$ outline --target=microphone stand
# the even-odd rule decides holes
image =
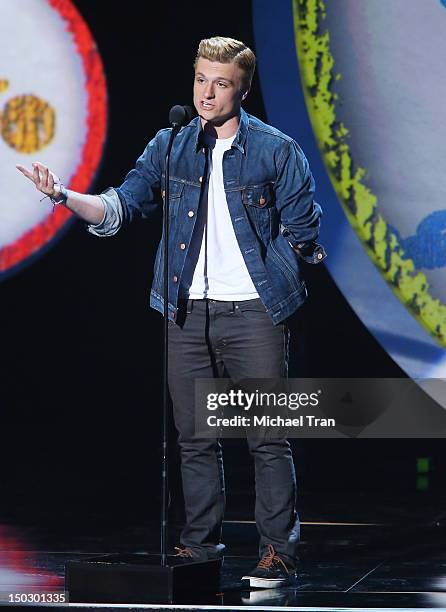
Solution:
[[[161,492],[161,520],[160,541],[161,565],[165,567],[167,562],[168,512],[169,501],[168,476],[168,431],[169,421],[168,398],[168,327],[169,281],[168,250],[169,234],[169,210],[170,162],[170,158],[173,142],[181,127],[179,123],[173,123],[170,137],[165,158],[165,187],[163,211],[163,232],[164,236],[163,253],[163,273],[164,303],[163,313],[164,317],[163,324],[163,345],[164,349],[163,360],[163,404],[162,427],[162,449]]]

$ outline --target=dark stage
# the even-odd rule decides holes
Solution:
[[[345,496],[343,502],[319,499],[317,505],[325,510],[312,512],[313,521],[303,515],[301,559],[297,585],[278,589],[242,590],[239,577],[256,561],[256,528],[252,521],[227,520],[224,525],[224,541],[229,549],[222,568],[220,591],[214,594],[201,594],[192,587],[189,597],[167,602],[165,609],[177,606],[186,609],[239,609],[246,606],[254,609],[287,608],[306,610],[365,609],[412,609],[445,608],[445,521],[439,516],[437,503],[433,507],[414,496],[406,499],[407,507],[404,511],[381,500],[379,506],[381,523],[373,520],[378,516],[366,499],[359,500]],[[56,522],[46,525],[36,511],[33,525],[1,525],[2,568],[0,588],[4,606],[7,593],[26,593],[41,597],[64,592],[64,566],[66,562],[115,553],[132,553],[142,556],[158,550],[157,522],[133,524],[130,519],[121,524],[113,524],[102,517],[88,522]],[[130,605],[116,604],[122,607],[163,609],[163,604],[133,601]],[[178,535],[178,529],[172,527],[170,534],[173,543]],[[91,607],[105,605],[92,603]],[[74,602],[69,607],[77,608]]]
[[[155,252],[161,233],[161,214],[134,224],[118,236],[103,240],[88,234],[83,223],[73,219],[44,252],[6,275],[1,284],[1,321],[0,568],[1,605],[24,605],[25,601],[8,602],[9,594],[64,593],[64,563],[108,553],[149,554],[159,551],[161,428],[162,317],[148,306]],[[446,450],[442,439],[296,439],[292,443],[298,482],[298,510],[303,524],[298,585],[281,589],[242,591],[239,577],[257,561],[257,535],[254,520],[254,467],[243,440],[223,440],[228,497],[223,539],[227,547],[219,592],[203,601],[192,587],[189,602],[137,603],[133,607],[169,608],[176,603],[184,609],[292,609],[313,610],[446,608]],[[255,50],[251,1],[225,2],[223,6],[201,1],[190,3],[175,1],[162,3],[73,0],[98,44],[106,75],[108,99],[107,136],[101,163],[88,192],[95,193],[120,184],[154,133],[168,125],[168,111],[173,104],[191,104],[194,53],[200,39],[219,34],[241,39]],[[362,323],[323,264],[303,269],[310,294],[307,302],[291,319],[290,377],[406,378],[406,374]],[[176,433],[171,425],[169,550],[176,546],[183,515]],[[244,106],[251,113],[268,122],[258,74]]]

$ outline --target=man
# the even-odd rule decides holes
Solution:
[[[246,45],[231,38],[215,37],[200,42],[195,63],[194,104],[198,114],[176,137],[171,155],[169,262],[169,386],[180,448],[186,520],[177,554],[194,560],[220,557],[225,546],[220,542],[225,499],[222,453],[219,441],[195,436],[194,379],[229,375],[232,379],[285,377],[287,373],[289,332],[285,320],[304,302],[307,292],[299,271],[300,260],[318,264],[326,254],[315,242],[319,231],[320,206],[313,201],[314,183],[305,155],[290,137],[244,112],[240,105],[249,93],[256,57]],[[255,518],[260,536],[260,564],[244,577],[254,587],[274,587],[294,581],[296,568],[299,522],[295,507],[295,475],[290,445],[286,440],[248,436],[248,445],[255,462],[256,490]],[[43,165],[35,162],[33,172],[17,166],[41,191],[66,206],[88,223],[88,231],[99,236],[111,236],[136,217],[147,214],[161,206],[165,187],[164,157],[171,128],[158,131],[119,188],[109,188],[99,196],[78,194],[55,183],[53,174]],[[163,313],[163,237],[157,251],[150,305]]]

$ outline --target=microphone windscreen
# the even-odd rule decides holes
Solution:
[[[184,107],[186,115],[187,120],[186,124],[187,124],[191,121],[194,116],[195,113],[193,108],[191,106],[185,105]]]
[[[176,105],[171,108],[169,115],[169,121],[172,125],[176,125],[183,126],[188,124],[193,116],[193,109],[189,106]]]

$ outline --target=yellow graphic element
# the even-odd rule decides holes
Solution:
[[[446,306],[430,295],[428,280],[424,274],[415,270],[414,262],[404,256],[404,250],[378,210],[377,198],[365,184],[365,169],[354,164],[346,138],[349,132],[342,122],[337,121],[335,104],[337,97],[330,89],[332,82],[342,77],[334,71],[334,59],[331,53],[329,31],[322,32],[321,25],[326,16],[324,0],[293,0],[294,31],[298,58],[306,103],[316,136],[332,183],[349,221],[362,240],[369,255],[398,297],[418,320],[442,346],[446,348]]]
[[[55,111],[47,102],[32,94],[16,96],[8,100],[3,110],[0,114],[0,125],[1,135],[6,144],[21,153],[34,153],[42,149],[53,140],[55,132]],[[4,79],[0,79],[0,94],[8,88],[9,82]]]

